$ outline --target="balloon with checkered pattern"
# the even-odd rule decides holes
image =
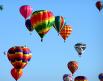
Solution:
[[[64,39],[64,43],[68,37],[68,35],[69,37],[72,32],[72,27],[69,25],[64,25],[63,29],[60,31],[60,34],[63,39]]]

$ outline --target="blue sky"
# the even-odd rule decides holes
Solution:
[[[103,57],[102,53],[103,53],[102,47],[103,43],[103,37],[102,32],[103,28],[103,12],[102,10],[100,14],[95,6],[95,4],[97,0],[27,0],[0,0],[0,4],[4,5],[4,10],[0,12],[0,39],[0,77],[1,75],[0,81],[14,81],[10,73],[12,66],[5,55],[3,55],[4,50],[5,51],[7,52],[10,47],[17,45],[26,45],[31,49],[33,57],[32,58],[28,65],[24,68],[23,73],[24,71],[23,76],[18,80],[21,81],[32,81],[30,80],[39,81],[62,81],[62,75],[66,73],[70,74],[70,72],[67,67],[67,63],[72,60],[78,61],[79,65],[79,69],[75,72],[74,77],[81,75],[83,75],[87,77],[89,81],[99,81],[98,78],[98,74],[102,72],[103,72],[103,60],[102,56]],[[68,38],[64,44],[64,42],[62,38],[58,36],[58,35],[54,28],[51,29],[48,34],[44,37],[44,41],[42,43],[40,40],[40,36],[39,38],[38,34],[34,31],[31,36],[25,26],[25,21],[23,17],[21,15],[19,11],[19,7],[23,5],[31,5],[33,9],[33,11],[38,10],[44,9],[45,10],[51,10],[54,14],[55,16],[59,15],[65,17],[66,21],[67,24],[72,26],[73,31],[71,35]],[[78,57],[77,53],[74,48],[74,45],[78,42],[82,42],[87,44],[87,48],[81,58],[79,57]]]

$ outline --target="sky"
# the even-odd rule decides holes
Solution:
[[[23,70],[23,76],[17,81],[63,81],[62,77],[63,77],[64,74],[70,74],[70,72],[67,67],[68,62],[73,60],[78,62],[79,66],[79,68],[75,73],[73,77],[74,78],[81,75],[88,77],[88,81],[99,81],[98,77],[99,73],[103,73],[103,51],[102,47],[103,43],[103,36],[102,32],[103,28],[103,9],[99,14],[99,12],[96,7],[95,4],[97,0],[0,0],[0,4],[2,4],[4,8],[4,10],[0,12],[0,78],[1,76],[0,81],[15,81],[13,77],[11,76],[10,72],[13,67],[9,61],[6,55],[3,54],[3,52],[7,52],[10,47],[18,45],[25,45],[29,47],[31,49],[32,53],[32,58],[29,63]],[[25,20],[21,15],[19,11],[19,8],[23,5],[31,5],[33,9],[33,11],[40,10],[48,10],[52,11],[55,16],[62,16],[66,19],[66,24],[71,25],[73,30],[71,34],[67,39],[65,43],[64,43],[63,39],[59,36],[58,35],[54,28],[51,29],[44,38],[43,42],[39,41],[41,40],[36,31],[33,31],[31,36],[25,25]],[[87,47],[81,58],[78,55],[75,49],[74,50],[74,45],[79,42],[82,42],[88,45],[87,46]]]

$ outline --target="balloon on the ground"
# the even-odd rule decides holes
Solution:
[[[29,5],[25,5],[21,6],[19,10],[22,16],[26,19],[32,14],[32,7]]]
[[[55,19],[55,18],[52,12],[47,10],[40,10],[33,12],[30,19],[31,21],[31,23],[33,27],[39,35],[41,38],[41,42],[43,39],[43,38],[48,32],[52,27],[54,23]]]
[[[13,78],[17,81],[22,75],[23,74],[23,70],[21,69],[17,69],[13,68],[12,70],[11,68],[11,74]]]
[[[31,52],[29,48],[25,46],[13,46],[15,47],[11,47],[8,51],[7,56],[9,60],[14,67],[14,68],[18,69],[22,69],[27,65],[30,60],[32,56]]]

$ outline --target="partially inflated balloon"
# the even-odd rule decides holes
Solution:
[[[11,70],[11,74],[13,78],[17,81],[22,75],[23,73],[22,69],[16,69],[14,68]]]
[[[63,77],[63,81],[72,81],[73,79],[71,74],[64,74]]]
[[[83,52],[84,52],[86,48],[86,44],[82,43],[77,43],[77,45],[76,43],[74,47],[78,53],[78,55],[80,55],[81,56]]]
[[[22,69],[27,65],[30,60],[32,56],[31,52],[29,48],[24,46],[13,46],[15,47],[11,47],[8,51],[7,56],[12,65],[17,69]]]
[[[60,32],[63,28],[65,24],[65,19],[61,16],[55,16],[55,20],[54,25],[53,25],[57,32],[60,33]]]
[[[30,18],[29,20],[28,18],[25,22],[25,24],[28,30],[31,32],[34,30],[31,24]]]
[[[60,34],[61,36],[64,40],[65,41],[71,33],[72,31],[72,27],[69,25],[64,25],[63,29],[60,31]]]
[[[52,12],[47,10],[40,10],[33,12],[33,13],[30,19],[31,21],[31,23],[33,27],[39,35],[41,37],[41,41],[42,41],[44,36],[46,36],[44,35],[48,33],[48,32],[52,27],[54,23],[55,19],[55,18]]]
[[[97,9],[100,11],[102,10],[103,6],[103,2],[101,1],[97,1],[96,4]]]
[[[103,73],[100,73],[98,77],[100,81],[103,81]]]
[[[74,74],[78,68],[78,63],[75,61],[72,61],[68,62],[67,66],[69,70],[70,70],[72,74]]]
[[[78,76],[73,80],[76,81],[88,81],[88,79],[84,76]]]
[[[20,7],[20,12],[22,16],[26,19],[28,17],[32,14],[32,7],[28,5],[24,5]]]

